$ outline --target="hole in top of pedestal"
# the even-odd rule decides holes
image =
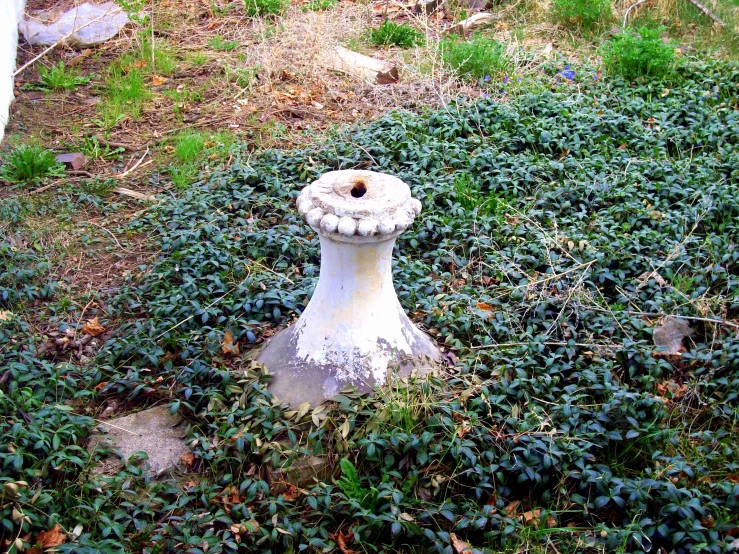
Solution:
[[[350,192],[351,196],[355,198],[361,198],[366,194],[367,190],[366,184],[364,180],[359,179],[354,182],[354,186],[352,188]]]

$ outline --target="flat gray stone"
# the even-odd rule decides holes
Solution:
[[[104,434],[93,436],[87,449],[92,454],[97,448],[108,447],[120,451],[124,458],[128,459],[136,452],[145,452],[148,457],[145,465],[150,475],[158,476],[182,465],[182,455],[189,453],[184,441],[184,427],[180,416],[171,414],[169,406],[163,405],[101,423],[100,427]],[[105,459],[99,467],[100,472],[116,471],[122,464],[117,456],[113,455]]]

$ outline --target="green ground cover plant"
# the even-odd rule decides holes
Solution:
[[[370,30],[370,42],[378,46],[387,47],[392,45],[402,48],[409,48],[423,43],[425,39],[425,35],[421,32],[406,23],[396,23],[386,19],[381,25]]]
[[[675,60],[674,45],[663,42],[662,35],[667,28],[659,27],[654,28],[642,27],[637,32],[626,30],[617,35],[605,45],[602,51],[604,65],[609,72],[619,74],[630,81],[639,78],[664,78],[675,68]]]
[[[505,73],[510,67],[510,60],[506,57],[504,44],[479,34],[467,40],[454,36],[441,40],[439,45],[442,61],[460,76],[480,80]]]
[[[608,22],[612,16],[612,11],[611,0],[553,0],[551,5],[552,15],[557,22],[567,27],[573,27],[588,31],[594,31]]]
[[[346,130],[317,147],[294,151],[243,152],[233,164],[142,213],[115,232],[148,235],[161,246],[160,257],[88,313],[115,330],[97,359],[85,367],[42,355],[24,311],[45,310],[47,323],[63,329],[80,316],[61,317],[64,282],[54,279],[47,253],[8,240],[29,209],[28,198],[0,201],[0,217],[7,229],[0,244],[0,411],[8,416],[0,420],[0,538],[30,546],[41,531],[58,527],[67,537],[58,552],[320,552],[343,547],[366,552],[453,552],[462,550],[532,552],[553,546],[560,552],[727,552],[739,531],[739,341],[736,324],[739,314],[739,119],[736,64],[692,62],[681,65],[667,94],[663,83],[597,78],[596,68],[573,66],[565,83],[558,79],[559,61],[546,66],[542,91],[512,96],[503,104],[486,99],[419,114],[393,113],[370,125]],[[269,372],[243,358],[224,355],[220,345],[228,329],[244,353],[303,310],[318,278],[319,242],[301,221],[293,202],[303,186],[326,171],[350,167],[388,172],[405,180],[425,206],[414,227],[399,237],[393,275],[402,306],[452,352],[453,365],[443,376],[396,384],[372,398],[347,391],[332,403],[309,410],[285,409],[268,393]],[[186,418],[187,442],[196,454],[198,478],[151,480],[132,462],[113,475],[95,474],[84,441],[96,424],[88,408],[113,397],[139,408],[164,401]],[[300,455],[325,455],[331,476],[301,490],[281,489],[268,471],[289,466]],[[655,332],[673,317],[691,326],[676,355],[655,345]],[[55,195],[37,209],[41,214],[74,209],[75,196]]]

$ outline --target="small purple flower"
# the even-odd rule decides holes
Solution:
[[[569,81],[574,81],[576,75],[575,71],[572,70],[569,65],[566,65],[564,69],[564,70],[559,73],[560,74],[566,79]]]
[[[483,80],[487,83],[488,82],[491,80],[491,76],[489,75],[485,75]]]
[[[517,80],[518,83],[521,83],[523,80],[522,76],[521,78],[520,76]]]
[[[482,94],[482,98],[489,98],[489,94],[486,92]]]
[[[509,77],[507,74],[504,79],[504,84],[508,84],[509,82]]]

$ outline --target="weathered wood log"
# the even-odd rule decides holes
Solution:
[[[473,31],[482,27],[490,23],[494,18],[492,14],[486,12],[482,12],[473,15],[465,20],[459,22],[445,31],[445,34],[455,34],[463,36],[466,36]]]
[[[360,54],[339,46],[337,46],[325,55],[322,61],[323,66],[331,70],[345,72],[377,84],[391,84],[399,82],[399,73],[395,64]]]

